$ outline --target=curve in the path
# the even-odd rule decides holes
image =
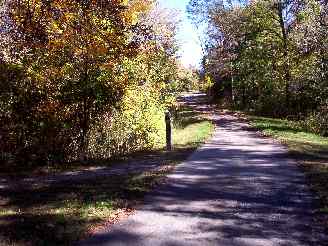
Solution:
[[[286,148],[265,138],[259,137],[256,133],[245,130],[246,124],[229,115],[213,116],[217,122],[217,128],[214,135],[210,141],[194,153],[189,159],[179,166],[173,174],[169,175],[167,184],[148,195],[144,204],[135,215],[81,243],[80,246],[107,245],[136,246],[140,245],[155,246],[159,245],[172,246],[198,245],[239,246],[287,246],[328,245],[327,237],[315,223],[313,219],[313,196],[306,185],[304,176],[298,169],[294,162],[288,158]],[[191,103],[194,99],[188,98]]]

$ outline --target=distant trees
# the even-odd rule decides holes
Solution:
[[[265,0],[241,2],[239,4],[213,1],[206,6],[198,5],[198,9],[205,8],[209,17],[208,47],[204,65],[207,73],[226,87],[231,87],[235,105],[241,108],[252,110],[258,113],[276,116],[284,116],[305,120],[304,124],[312,130],[324,135],[328,134],[327,129],[328,122],[326,115],[328,94],[327,65],[327,50],[328,14],[326,1],[304,0],[281,0],[277,1]]]

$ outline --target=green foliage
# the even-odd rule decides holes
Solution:
[[[90,131],[89,144],[89,148],[90,156],[94,158],[108,158],[122,155],[137,151],[153,148],[163,137],[165,133],[164,116],[164,107],[160,102],[157,94],[151,94],[147,88],[135,88],[128,91],[124,97],[120,106],[120,109],[115,109],[110,113],[103,115]]]
[[[121,146],[113,146],[107,143],[107,136],[118,141],[128,136],[123,130],[133,133],[137,133],[139,128],[146,136],[136,136],[132,141],[143,141],[149,135],[142,130],[146,125],[155,130],[159,126],[154,119],[155,109],[159,109],[156,97],[145,88],[130,88],[123,100],[122,107],[116,112],[108,114],[108,118],[99,120],[100,125],[95,125],[90,132],[90,141],[89,150],[95,157],[100,157],[101,161],[93,160],[83,164],[83,169],[88,165],[95,166],[111,167],[115,169],[114,173],[105,171],[102,177],[95,175],[85,175],[78,172],[70,180],[48,183],[35,181],[37,185],[30,185],[13,187],[4,185],[1,195],[4,203],[0,208],[0,218],[3,223],[0,226],[0,244],[5,246],[36,245],[71,245],[95,230],[100,226],[113,222],[131,213],[131,209],[142,200],[144,195],[156,185],[161,183],[162,179],[179,163],[185,160],[199,144],[204,142],[211,134],[214,129],[213,122],[204,119],[200,113],[188,107],[180,107],[176,110],[173,133],[174,148],[171,152],[164,151],[164,144],[162,140],[157,149],[152,149],[141,155],[135,153],[126,157],[127,162],[121,161],[120,162],[101,159],[114,153],[105,151],[119,151]],[[106,136],[100,140],[105,142],[94,142],[100,129]],[[148,169],[145,164],[141,170],[139,166],[131,167],[131,163],[151,163]],[[132,142],[129,146],[133,149],[140,146],[134,146]],[[162,113],[158,112],[158,117],[163,117]],[[114,132],[110,127],[117,127]],[[143,112],[138,112],[138,109],[143,109]],[[107,127],[107,120],[111,121]],[[153,125],[145,121],[152,121]],[[159,122],[163,124],[163,118]],[[125,121],[130,125],[124,125]],[[151,105],[146,104],[149,100]],[[82,170],[80,165],[78,171]],[[128,150],[123,148],[123,152]]]
[[[174,19],[158,18],[165,11],[155,7],[152,1],[145,0],[127,1],[111,1],[106,4],[101,1],[53,1],[21,1],[4,1],[0,24],[0,29],[5,31],[0,33],[0,90],[0,149],[7,168],[22,168],[46,165],[89,158],[106,158],[150,148],[155,145],[163,136],[164,110],[174,105],[176,95],[182,90],[189,88],[189,84],[196,83],[192,72],[185,70],[178,65],[175,35],[176,23]]]
[[[263,131],[267,135],[271,136],[279,140],[288,145],[290,152],[297,158],[301,158],[305,161],[317,162],[321,162],[325,163],[328,157],[328,139],[324,137],[317,134],[312,133],[303,128],[303,126],[299,124],[299,122],[290,121],[286,120],[276,119],[265,117],[249,116],[252,126]]]
[[[280,1],[263,0],[235,5],[213,0],[206,4],[202,2],[198,5],[192,0],[190,6],[196,8],[195,13],[202,13],[201,9],[206,10],[209,17],[208,41],[204,63],[205,73],[211,76],[215,82],[214,89],[224,91],[216,91],[213,95],[230,96],[235,107],[251,111],[261,115],[292,118],[300,120],[307,119],[304,124],[314,132],[325,135],[327,131],[326,118],[321,116],[326,115],[325,106],[328,95],[327,56],[328,18],[327,3],[309,0],[303,2],[279,0]]]
[[[309,115],[302,123],[302,124],[306,129],[310,131],[321,135],[327,137],[328,135],[328,108],[327,106],[323,106],[316,112],[314,112]]]
[[[207,91],[208,90],[212,87],[213,87],[214,83],[212,76],[211,77],[208,73],[206,76],[205,74],[204,80],[201,86],[201,90],[203,91]]]

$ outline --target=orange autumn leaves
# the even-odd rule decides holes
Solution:
[[[17,84],[23,98],[26,90],[36,95],[26,107],[30,107],[31,121],[29,125],[33,126],[34,131],[38,131],[39,126],[47,130],[52,138],[51,131],[61,132],[61,125],[72,125],[72,136],[80,144],[80,148],[84,151],[86,143],[86,135],[93,120],[107,110],[116,105],[122,98],[130,82],[122,65],[127,60],[140,54],[139,48],[144,39],[136,37],[143,34],[135,32],[140,15],[145,13],[151,8],[152,2],[147,0],[136,0],[130,1],[120,0],[11,0],[6,2],[8,19],[15,38],[15,49],[21,52],[20,62],[29,86],[27,89],[19,80]],[[40,144],[38,139],[27,139],[32,136],[26,136],[26,141],[36,146]],[[50,138],[48,142],[56,140]]]
[[[7,0],[6,16],[13,39],[11,51],[17,52],[19,59],[6,62],[18,67],[22,78],[6,79],[9,85],[6,92],[6,96],[1,98],[5,103],[8,114],[1,122],[11,122],[11,124],[0,124],[0,129],[6,127],[8,133],[6,139],[14,139],[11,146],[7,148],[16,159],[26,163],[38,156],[42,161],[66,160],[75,160],[91,154],[98,157],[110,156],[123,152],[116,143],[128,142],[129,146],[126,150],[139,149],[151,146],[159,136],[155,134],[161,127],[161,119],[164,109],[168,105],[167,98],[173,98],[178,63],[174,51],[175,41],[173,37],[175,32],[171,21],[165,18],[159,21],[158,14],[162,10],[154,11],[153,2],[148,0],[115,1],[111,0]],[[171,36],[159,31],[164,26]]]

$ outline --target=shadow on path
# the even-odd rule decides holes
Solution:
[[[167,184],[158,189],[147,196],[144,204],[135,215],[81,243],[78,245],[155,245],[178,246],[190,245],[255,246],[277,245],[290,246],[315,245],[328,245],[327,237],[314,221],[313,203],[314,199],[305,182],[304,176],[298,169],[293,160],[288,159],[286,148],[273,142],[269,139],[260,137],[254,132],[246,131],[247,124],[239,121],[231,115],[215,115],[211,118],[216,122],[217,128],[213,137],[210,141],[197,151],[185,162],[179,166],[173,174],[169,175]],[[199,94],[188,98],[188,104],[198,107],[199,97],[203,96]],[[209,111],[208,105],[200,105],[197,109]]]

